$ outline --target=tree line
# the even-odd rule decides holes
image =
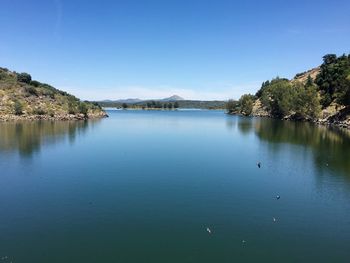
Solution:
[[[163,103],[160,101],[154,101],[152,100],[140,105],[137,105],[138,108],[147,109],[161,109],[168,110],[177,109],[179,108],[179,104],[176,100],[174,103],[170,102],[168,102]],[[126,109],[130,107],[135,108],[135,105],[130,105],[126,103],[123,103],[122,106],[123,109]]]

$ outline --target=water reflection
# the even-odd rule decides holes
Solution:
[[[35,152],[39,152],[44,145],[56,144],[66,139],[68,139],[70,143],[74,143],[76,136],[84,134],[90,126],[91,128],[101,120],[91,120],[89,121],[46,121],[24,122],[18,122],[0,123],[0,153],[5,152],[18,152],[23,157],[31,157]]]
[[[283,149],[283,143],[299,145],[312,150],[315,167],[321,172],[327,167],[350,177],[350,132],[347,130],[329,127],[315,125],[308,123],[275,120],[266,118],[240,118],[237,124],[238,130],[243,134],[251,133],[254,132],[259,139],[269,143],[267,146],[271,151],[277,152]],[[232,126],[232,123],[228,124]]]

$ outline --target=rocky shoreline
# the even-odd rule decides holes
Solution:
[[[98,113],[90,113],[86,116],[83,114],[60,114],[52,116],[48,115],[14,115],[12,114],[0,115],[0,122],[19,121],[35,121],[39,120],[58,121],[67,121],[82,120],[95,119],[108,117],[107,113],[105,112],[100,112]]]

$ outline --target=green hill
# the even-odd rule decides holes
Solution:
[[[89,102],[83,102],[74,96],[53,87],[49,85],[32,79],[30,75],[26,73],[18,73],[10,71],[5,68],[0,68],[0,120],[20,120],[24,119],[31,120],[38,119],[69,120],[95,118],[103,117],[107,116],[98,104],[94,104]]]

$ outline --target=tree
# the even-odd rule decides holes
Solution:
[[[76,109],[75,104],[71,101],[69,101],[68,104],[68,114],[76,114]]]
[[[79,113],[84,114],[85,117],[89,116],[88,115],[88,108],[84,102],[80,102],[78,107]]]
[[[128,104],[127,103],[123,103],[122,106],[123,109],[127,109],[128,108]]]
[[[240,113],[244,114],[242,115],[247,115],[247,116],[251,114],[253,109],[253,105],[255,100],[255,96],[250,94],[243,94],[239,100]]]
[[[19,102],[21,101],[16,100],[14,104],[14,109],[15,115],[22,115],[23,113],[23,105]]]
[[[264,90],[261,97],[262,104],[268,109],[273,116],[278,117],[283,117],[289,114],[293,107],[293,101],[294,91],[289,81],[286,79],[275,78],[277,79],[272,80],[268,86]]]
[[[176,101],[175,100],[174,107],[176,109],[180,108],[179,107],[179,103]]]
[[[346,106],[350,105],[350,56],[343,55],[337,58],[337,56],[333,54],[330,54],[323,57],[323,63],[320,72],[317,76],[315,81],[318,86],[321,93],[321,103],[323,107],[326,107],[334,101],[338,103]]]
[[[162,105],[160,101],[157,101],[155,104],[155,108],[160,109],[162,108]]]
[[[168,105],[167,106],[170,111],[173,107],[173,104],[172,103],[168,103]]]
[[[309,75],[308,75],[306,84],[305,84],[307,87],[314,86],[314,82],[311,76]]]
[[[264,90],[268,85],[269,87],[270,81],[268,80],[264,82],[263,82],[260,89],[256,92],[255,96],[258,98],[260,98]]]
[[[225,107],[228,113],[234,113],[239,111],[239,103],[237,101],[230,99],[225,105]]]
[[[308,82],[304,85],[298,82],[293,85],[293,89],[295,90],[295,94],[293,100],[293,109],[295,113],[294,116],[297,119],[315,119],[318,117],[321,110],[319,95],[315,86],[315,85],[308,86]]]
[[[18,73],[17,75],[17,79],[20,83],[21,82],[25,83],[30,84],[30,83],[32,79],[30,74],[26,73]]]

